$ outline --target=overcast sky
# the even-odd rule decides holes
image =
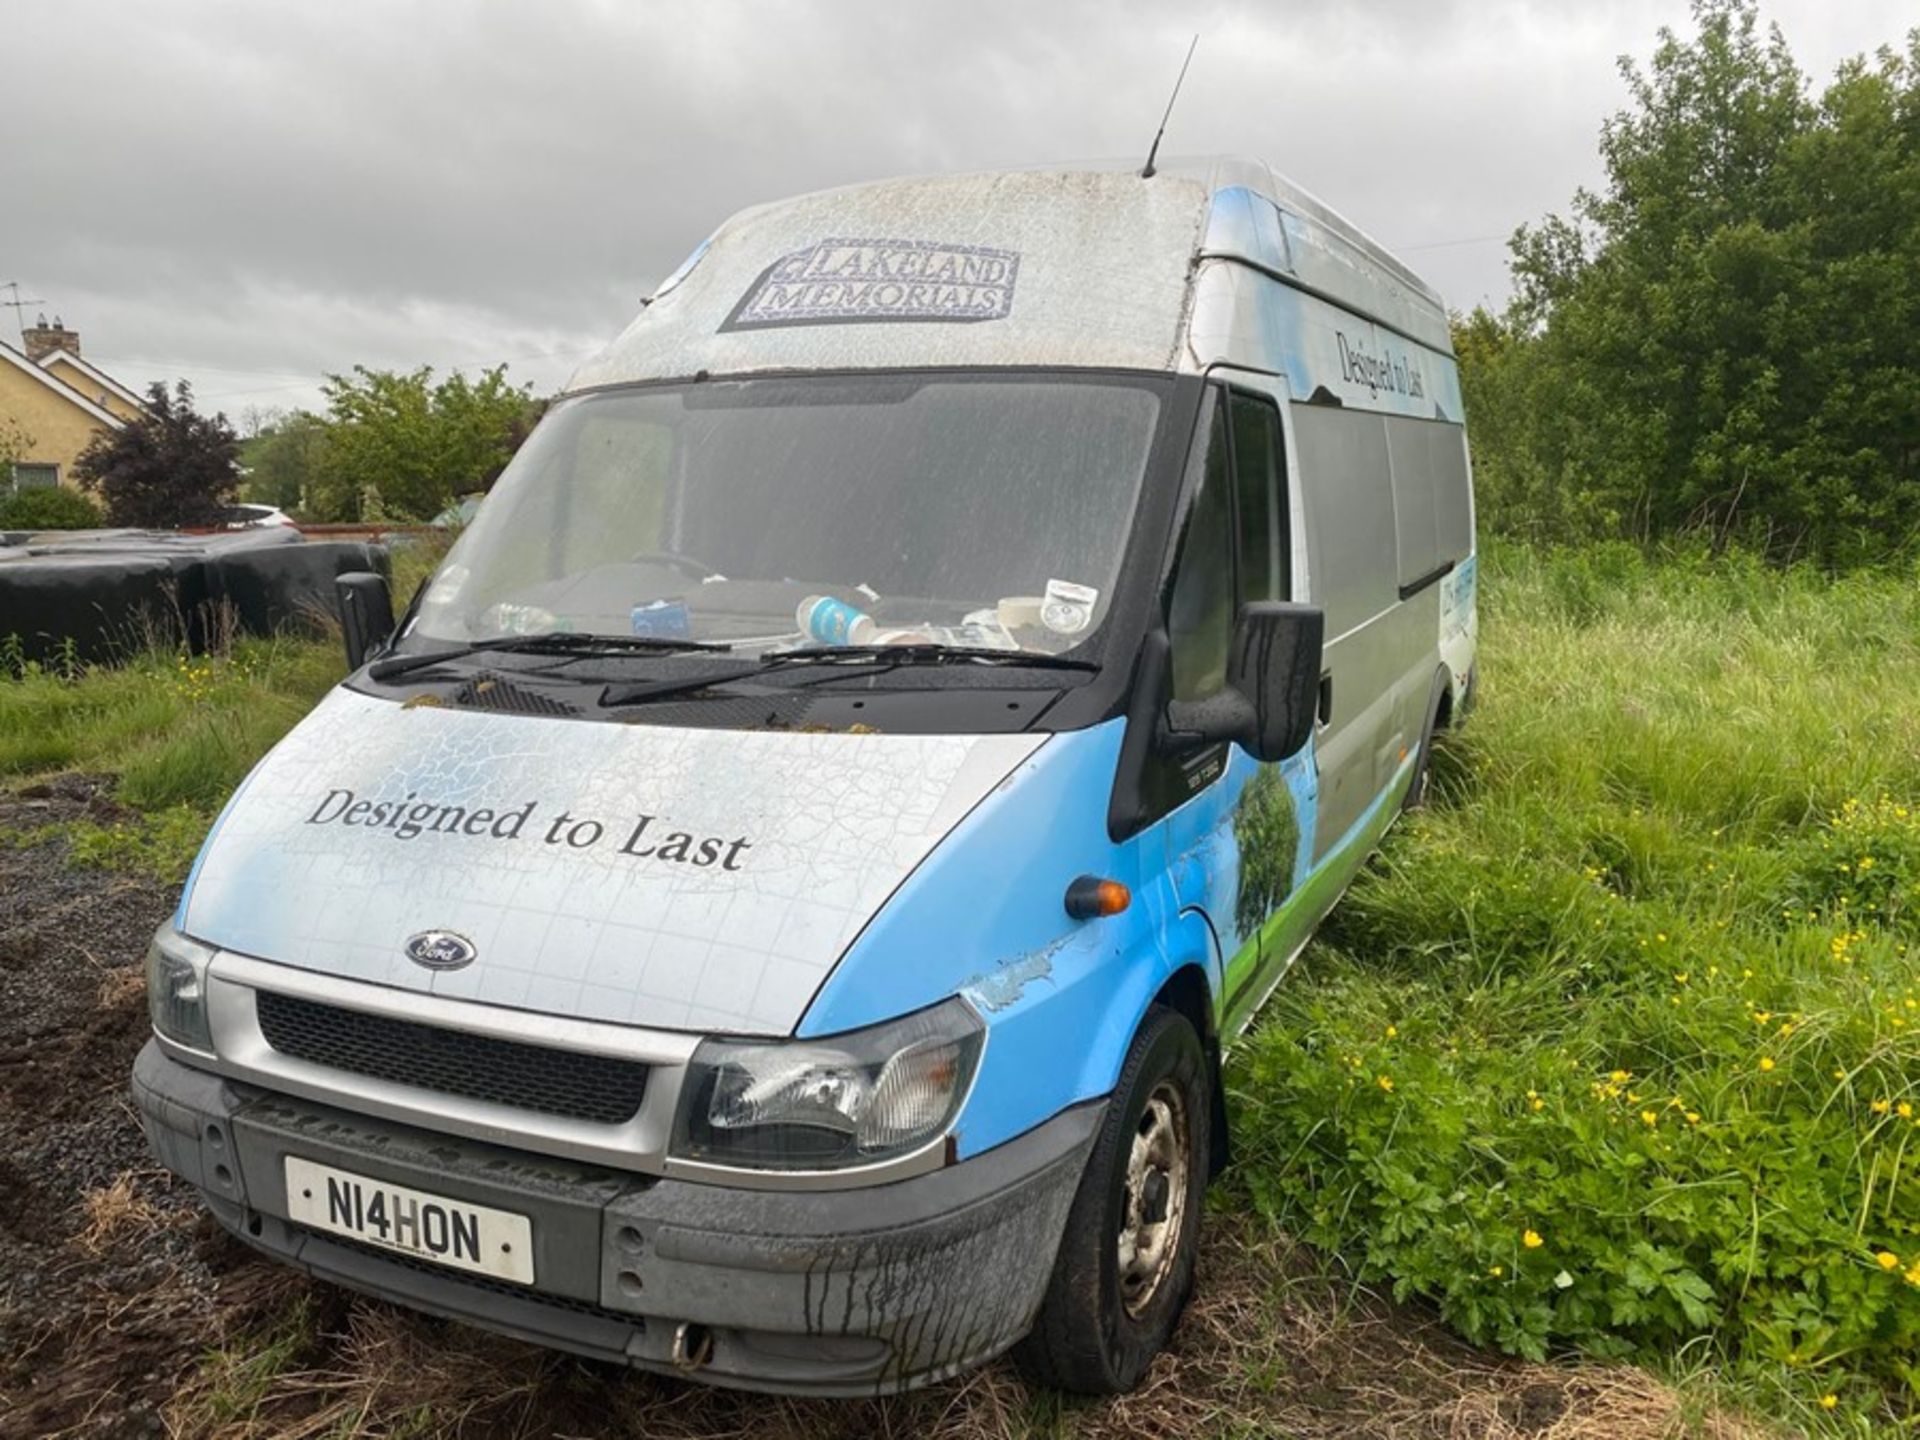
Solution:
[[[350,367],[473,366],[509,360],[511,376],[549,390],[629,319],[639,298],[732,210],[786,194],[894,174],[1020,166],[1068,156],[1144,153],[1190,34],[1201,40],[1165,146],[1169,153],[1246,152],[1263,156],[1397,250],[1457,307],[1505,298],[1505,237],[1598,179],[1597,127],[1625,99],[1615,57],[1648,54],[1661,23],[1688,28],[1685,0],[1342,0],[1238,5],[981,0],[969,4],[566,0],[328,0],[328,4],[18,0],[6,7],[7,90],[0,130],[0,277],[81,332],[84,352],[129,384],[185,375],[209,409],[319,405],[318,377]],[[1805,69],[1822,81],[1844,57],[1905,39],[1915,0],[1763,0]]]

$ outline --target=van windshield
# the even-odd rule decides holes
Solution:
[[[1162,406],[1163,383],[1152,377],[995,374],[970,376],[815,376],[639,388],[581,396],[555,406],[507,469],[423,596],[409,639],[466,644],[502,636],[560,633],[718,642],[746,654],[822,645],[908,644],[1060,654],[1097,632],[1108,606]]]

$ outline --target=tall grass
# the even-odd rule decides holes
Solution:
[[[1836,1433],[1920,1409],[1920,999],[1911,947],[1920,936],[1920,596],[1911,575],[1825,577],[1685,553],[1654,564],[1626,546],[1566,552],[1500,549],[1488,556],[1481,707],[1441,759],[1433,806],[1401,827],[1280,992],[1232,1070],[1243,1198],[1402,1294],[1425,1294],[1469,1337],[1531,1356],[1568,1343],[1606,1354],[1711,1356],[1765,1389],[1769,1406]]]
[[[252,766],[345,672],[338,632],[315,635],[294,630],[268,638],[235,635],[231,623],[214,627],[217,644],[211,653],[193,655],[158,630],[148,630],[144,647],[119,666],[28,665],[16,659],[0,673],[0,784],[59,771],[103,771],[118,775],[117,798],[138,810],[156,812],[184,807],[210,818]],[[446,551],[446,536],[415,537],[393,554],[393,591],[400,609]]]
[[[226,656],[203,656],[148,651],[121,667],[94,669],[72,680],[36,670],[0,686],[0,780],[65,770],[117,773],[119,798],[136,809],[155,810],[182,804],[210,812],[217,808],[254,763],[340,676],[344,668],[337,640],[239,640]]]

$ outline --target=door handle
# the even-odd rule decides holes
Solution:
[[[1333,713],[1333,676],[1329,673],[1324,673],[1320,678],[1318,691],[1317,722],[1323,728],[1331,724]]]

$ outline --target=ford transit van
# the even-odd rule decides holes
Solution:
[[[1419,799],[1432,738],[1463,712],[1475,680],[1475,543],[1460,389],[1440,299],[1376,243],[1257,161],[1009,172],[862,185],[751,209],[721,227],[571,381],[397,625],[377,576],[342,581],[351,674],[257,766],[221,814],[148,961],[154,1033],[132,1082],[153,1148],[245,1242],[331,1282],[586,1355],[734,1386],[822,1394],[878,1393],[941,1379],[1014,1347],[1031,1375],[1083,1393],[1126,1390],[1169,1336],[1192,1287],[1204,1187],[1231,1155],[1220,1060],[1402,808]]]

